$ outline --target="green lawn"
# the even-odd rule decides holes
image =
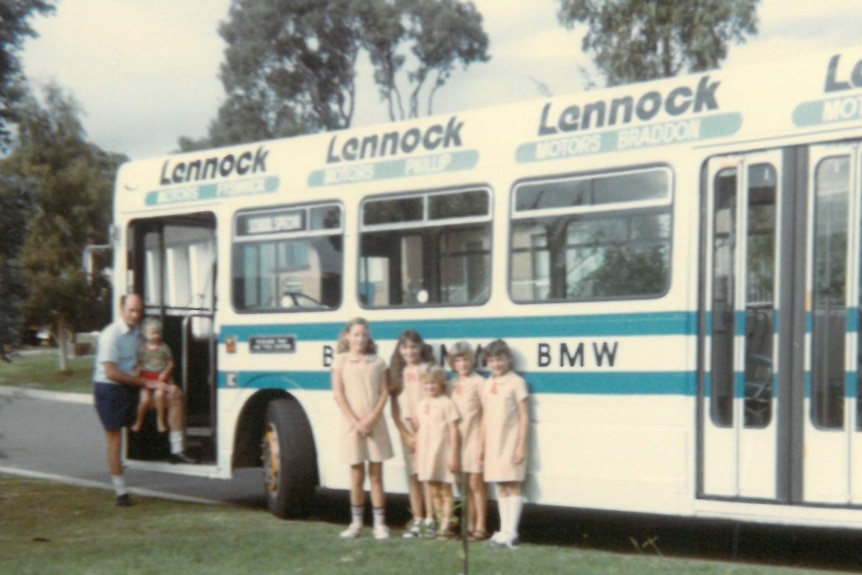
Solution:
[[[26,347],[15,351],[12,357],[12,363],[0,362],[0,385],[11,386],[53,391],[80,393],[90,393],[92,389],[92,376],[94,359],[92,355],[70,358],[70,365],[72,373],[67,375],[59,373],[58,349],[47,347]]]
[[[0,475],[0,574],[20,575],[119,574],[185,575],[230,573],[383,575],[394,573],[441,575],[462,573],[463,557],[459,542],[415,541],[395,537],[386,541],[376,541],[367,536],[353,541],[340,540],[337,535],[344,526],[322,521],[281,521],[261,510],[229,506],[201,505],[138,497],[133,508],[115,508],[111,491],[76,487]],[[597,551],[570,547],[524,544],[517,550],[493,549],[483,544],[470,545],[470,574],[554,574],[558,573],[655,575],[676,574],[753,575],[799,575],[825,572]]]

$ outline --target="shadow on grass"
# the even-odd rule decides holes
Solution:
[[[857,572],[862,561],[862,533],[850,530],[821,529],[745,524],[729,521],[684,519],[638,514],[627,514],[527,505],[524,510],[520,531],[522,543],[577,548],[620,553],[722,561],[737,561],[764,565],[826,569]],[[344,525],[350,520],[348,492],[320,489],[317,495],[315,511],[310,519]],[[395,529],[401,529],[410,519],[409,502],[405,495],[387,495],[387,523]],[[498,515],[495,503],[491,502],[489,525],[492,530],[496,529]],[[248,501],[249,506],[266,508],[265,498]],[[370,523],[370,510],[365,522]]]

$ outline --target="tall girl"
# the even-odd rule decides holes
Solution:
[[[467,475],[468,484],[467,501],[467,525],[470,538],[474,540],[487,540],[487,494],[480,456],[481,444],[481,427],[482,415],[481,394],[484,378],[474,371],[475,359],[471,345],[465,341],[460,341],[454,345],[449,355],[449,363],[456,376],[453,383],[452,398],[461,416],[459,427],[461,444],[461,471]]]
[[[500,530],[490,539],[493,546],[515,548],[519,542],[518,529],[523,505],[522,486],[526,473],[527,437],[529,426],[528,391],[526,382],[511,370],[513,359],[510,347],[502,340],[498,339],[489,344],[484,353],[492,375],[484,382],[482,391],[484,472],[486,481],[496,483],[500,518]]]
[[[343,415],[342,446],[343,457],[351,468],[351,522],[348,528],[340,533],[341,538],[357,538],[362,531],[365,500],[364,486],[367,462],[367,471],[370,481],[373,512],[373,535],[376,540],[389,538],[389,531],[385,524],[385,496],[383,484],[382,463],[394,456],[383,413],[388,397],[387,365],[376,353],[376,345],[371,336],[368,322],[360,317],[350,321],[340,333],[337,346],[337,353],[332,368],[332,385],[336,401]]]
[[[419,333],[413,330],[405,330],[400,336],[390,362],[390,390],[394,398],[391,404],[393,421],[400,432],[408,477],[410,506],[414,521],[403,537],[408,538],[422,537],[423,517],[429,530],[434,522],[428,495],[424,491],[417,475],[416,460],[416,409],[423,396],[423,392],[420,380],[421,375],[427,371],[433,361],[431,350]]]
[[[434,366],[421,377],[425,395],[418,406],[417,414],[418,426],[416,450],[418,477],[425,487],[430,499],[429,514],[437,517],[438,538],[447,539],[451,536],[453,505],[453,497],[452,486],[460,466],[459,432],[458,423],[460,418],[456,405],[446,393],[446,374],[440,366]],[[426,529],[426,536],[431,536],[433,529]]]

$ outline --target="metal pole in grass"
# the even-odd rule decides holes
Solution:
[[[461,494],[461,513],[460,530],[463,558],[463,566],[461,575],[469,575],[469,553],[468,530],[469,511],[468,482],[468,474],[462,471],[461,476],[460,488]]]

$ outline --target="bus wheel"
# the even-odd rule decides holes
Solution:
[[[262,442],[262,460],[264,472],[264,480],[269,511],[278,517],[285,518],[306,517],[310,512],[313,502],[316,480],[316,454],[308,420],[302,408],[295,400],[287,399],[272,400],[268,405]]]

